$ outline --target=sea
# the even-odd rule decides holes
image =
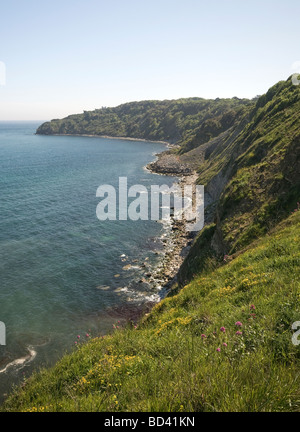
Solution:
[[[158,283],[148,284],[144,274],[150,272],[159,265],[165,252],[164,239],[168,234],[169,225],[160,221],[144,220],[111,220],[101,221],[97,218],[96,209],[101,199],[95,195],[98,187],[104,184],[114,186],[118,191],[119,177],[127,177],[128,186],[139,184],[150,190],[151,185],[173,185],[174,177],[157,175],[148,171],[145,166],[155,159],[157,153],[167,149],[164,143],[78,136],[46,136],[34,134],[41,121],[33,122],[0,122],[0,319],[3,345],[0,345],[0,401],[33,372],[51,366],[65,354],[93,337],[102,336],[135,318],[146,305],[158,302],[163,295],[163,287]]]

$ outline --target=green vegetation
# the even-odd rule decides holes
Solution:
[[[206,226],[197,236],[179,272],[178,283],[167,298],[161,302],[136,326],[130,325],[102,338],[95,338],[81,345],[72,353],[63,357],[54,368],[36,373],[8,398],[2,409],[10,411],[300,411],[300,346],[292,343],[292,323],[300,320],[300,167],[300,88],[291,84],[291,79],[278,83],[254,102],[235,99],[208,101],[196,98],[177,101],[155,101],[126,104],[116,108],[107,108],[42,125],[37,133],[82,133],[133,137],[178,142],[177,158],[198,171],[198,183],[206,185]]]
[[[246,99],[225,99],[207,100],[199,98],[190,98],[186,99],[158,101],[147,101],[127,103],[114,108],[104,108],[89,112],[85,110],[84,114],[71,115],[61,120],[53,120],[42,125],[37,130],[37,134],[80,134],[105,135],[117,137],[128,137],[181,143],[185,149],[190,149],[199,145],[218,135],[225,130],[234,125],[247,108],[252,102]]]
[[[274,86],[264,95],[259,98],[255,106],[251,109],[234,129],[183,155],[185,161],[198,159],[198,184],[204,184],[206,192],[206,201],[210,203],[207,209],[207,217],[213,224],[209,231],[209,239],[206,230],[201,231],[195,242],[188,258],[181,269],[180,276],[181,283],[187,282],[205,266],[219,265],[225,254],[231,255],[238,252],[257,238],[265,234],[287,216],[295,207],[300,195],[300,89],[292,84],[291,79],[284,82],[280,82]]]
[[[4,408],[8,411],[225,411],[298,411],[300,407],[300,380],[299,371],[300,349],[292,343],[291,323],[300,319],[299,301],[300,297],[300,212],[295,212],[270,235],[255,243],[250,249],[218,269],[196,278],[177,294],[164,300],[135,328],[116,329],[114,333],[103,338],[96,338],[82,345],[73,353],[64,357],[54,368],[36,374],[26,381],[22,389],[8,399]]]

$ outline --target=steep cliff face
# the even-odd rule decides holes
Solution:
[[[204,268],[208,262],[216,264],[223,261],[224,255],[230,255],[238,252],[256,238],[262,236],[297,207],[300,195],[300,90],[289,78],[286,82],[280,82],[274,86],[264,95],[260,97],[253,108],[230,133],[225,134],[211,141],[212,150],[207,157],[199,158],[198,183],[205,185],[206,195],[206,221],[209,225],[209,237],[207,229],[200,233],[181,270],[180,279],[182,283]],[[207,241],[203,245],[203,237]]]

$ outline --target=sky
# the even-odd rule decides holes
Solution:
[[[116,106],[122,103],[150,99],[175,99],[183,97],[223,98],[230,97],[251,98],[264,93],[279,80],[286,80],[293,72],[300,72],[300,4],[299,0],[254,0],[248,1],[232,0],[52,0],[11,0],[1,3],[0,14],[0,120],[48,120],[107,106]]]

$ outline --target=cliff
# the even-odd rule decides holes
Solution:
[[[131,102],[114,108],[103,108],[92,111],[86,111],[82,114],[71,115],[63,119],[58,119],[42,124],[37,130],[37,134],[81,134],[118,137],[126,137],[159,141],[181,144],[182,149],[190,149],[199,145],[218,135],[225,130],[234,125],[253,102],[246,99],[225,99],[207,100],[199,98],[189,98],[176,100]]]
[[[235,114],[228,114],[227,107],[221,114],[213,110],[214,103],[201,110],[201,121],[194,125],[191,112],[172,120],[167,130],[165,121],[178,101],[137,105],[127,104],[127,126],[130,122],[130,110],[141,117],[133,137],[141,133],[151,109],[164,106],[164,114],[158,121],[161,126],[148,131],[147,138],[174,141],[178,146],[163,155],[151,168],[183,175],[185,169],[197,172],[199,184],[204,184],[206,193],[206,226],[198,234],[179,272],[178,282],[169,295],[138,323],[130,323],[103,338],[97,337],[63,358],[55,367],[34,375],[6,401],[3,411],[143,411],[149,412],[212,411],[300,411],[300,392],[299,369],[300,353],[294,323],[300,320],[300,203],[300,89],[289,80],[278,83],[256,101],[233,101]],[[37,133],[70,133],[68,118],[42,125]],[[74,131],[96,131],[89,112],[79,117],[82,130],[74,124]],[[115,110],[110,108],[109,115],[115,115],[116,134],[128,135],[131,129],[123,129]],[[206,106],[204,100],[192,99],[188,104]],[[108,113],[104,110],[94,113],[95,119]],[[96,133],[104,133],[104,122]]]

